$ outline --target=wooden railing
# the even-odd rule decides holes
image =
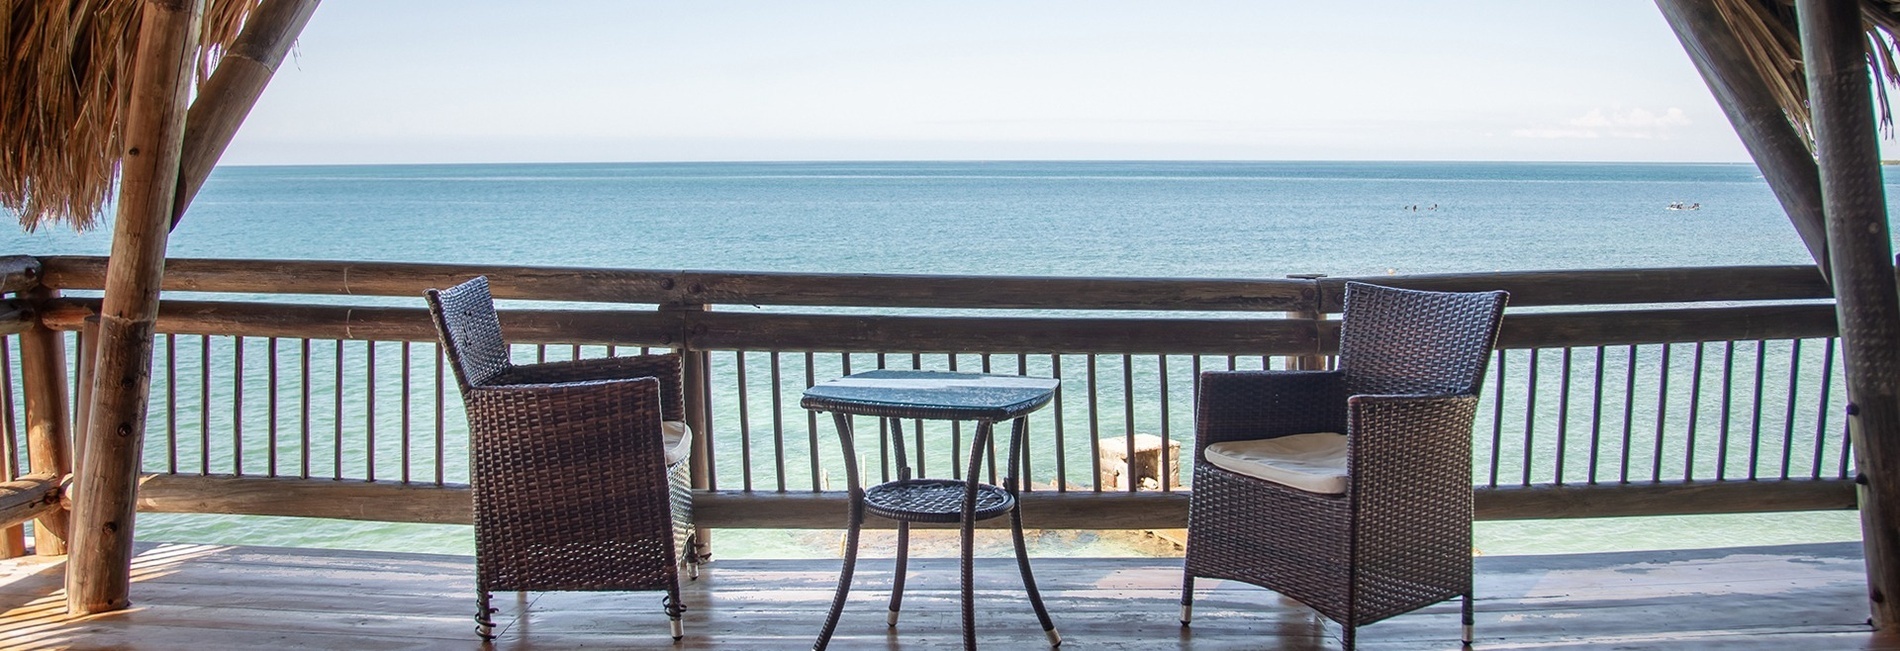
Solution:
[[[1131,453],[1133,432],[1191,445],[1195,378],[1210,369],[1314,367],[1336,347],[1339,301],[1346,279],[1315,277],[1256,280],[974,277],[684,272],[346,262],[179,260],[167,264],[140,504],[146,510],[468,523],[463,411],[446,375],[420,292],[486,274],[502,304],[504,328],[523,362],[675,348],[687,358],[688,420],[695,426],[699,522],[713,527],[837,527],[844,507],[825,470],[841,466],[834,432],[797,406],[798,393],[815,381],[878,366],[1054,375],[1064,381],[1056,404],[1033,417],[1025,507],[1039,527],[1092,529],[1180,527],[1185,521],[1183,470],[1166,456],[1150,485],[1101,486],[1103,447]],[[1508,290],[1513,294],[1481,409],[1474,463],[1480,518],[1532,518],[1853,508],[1854,494],[1843,423],[1832,303],[1818,273],[1807,266],[1387,276],[1367,280],[1401,287]],[[72,332],[66,376],[7,365],[23,394],[54,379],[85,402],[89,322],[106,265],[97,257],[39,258],[17,328]],[[968,429],[935,424],[906,428],[924,471],[953,474]],[[881,449],[862,447],[869,472],[891,471]],[[11,502],[0,484],[0,517]]]

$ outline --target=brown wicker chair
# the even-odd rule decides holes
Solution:
[[[1357,627],[1456,597],[1463,597],[1464,643],[1470,644],[1472,617],[1472,429],[1480,387],[1506,299],[1504,292],[1462,293],[1426,292],[1347,283],[1337,370],[1208,372],[1201,377],[1181,619],[1184,627],[1190,622],[1194,577],[1230,579],[1264,587],[1301,601],[1344,627],[1344,648],[1353,649]],[[1304,455],[1320,469],[1286,461]]]
[[[469,419],[478,601],[478,635],[492,640],[490,591],[667,591],[663,605],[676,640],[682,636],[679,573],[682,562],[695,576],[697,560],[691,535],[691,497],[684,423],[662,423],[684,414],[680,358],[674,354],[627,356],[521,365],[512,364],[485,277],[479,277],[447,290],[428,290],[426,296],[461,392]]]

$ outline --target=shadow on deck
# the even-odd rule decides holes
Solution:
[[[473,560],[459,556],[196,545],[143,546],[135,562],[131,610],[85,618],[64,616],[61,559],[0,561],[0,649],[473,649]],[[1865,582],[1858,543],[1579,555],[1483,557],[1478,560],[1477,649],[1900,649],[1900,635],[1873,632],[1866,624]],[[499,649],[633,648],[642,649],[808,649],[829,604],[839,563],[831,560],[720,560],[685,588],[687,637],[676,645],[668,639],[659,593],[498,593]],[[1178,625],[1178,558],[1037,558],[1035,571],[1067,649],[1337,649],[1339,628],[1302,606],[1252,586],[1202,579],[1192,629]],[[913,560],[901,621],[895,630],[884,627],[884,605],[891,578],[889,559],[862,560],[852,598],[831,648],[900,650],[960,647],[955,559]],[[1010,559],[978,559],[978,631],[983,649],[1046,649]],[[1360,629],[1360,646],[1367,649],[1458,649],[1458,607],[1454,601]]]

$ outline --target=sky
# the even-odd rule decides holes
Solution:
[[[835,160],[1254,160],[1748,161],[1746,152],[1651,0],[1532,1],[1472,0],[1322,2],[1282,0],[754,0],[637,1],[633,0],[326,0],[224,156],[222,164]]]

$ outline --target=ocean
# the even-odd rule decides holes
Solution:
[[[1809,263],[1808,255],[1755,167],[1745,164],[1345,162],[817,162],[811,163],[530,164],[219,167],[170,239],[174,257],[364,260],[713,270],[1159,277],[1276,278],[1291,274],[1362,275],[1514,270]],[[1488,554],[1692,547],[1858,539],[1858,522],[1852,512],[1676,518],[1628,518],[1550,523],[1479,523],[1478,548]],[[145,514],[137,531],[144,540],[320,546],[468,553],[473,547],[466,527],[298,521],[294,519]],[[0,253],[105,255],[110,246],[110,226],[84,234],[58,228],[0,234]],[[808,556],[826,549],[804,532],[737,532],[719,537],[721,557]],[[1038,543],[1038,554],[1113,555],[1154,552],[1156,545],[1123,537],[1050,532]],[[1696,204],[1697,210],[1669,210],[1671,203]]]

